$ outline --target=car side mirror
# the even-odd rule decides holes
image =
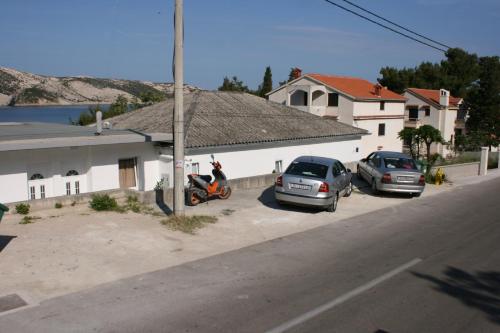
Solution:
[[[348,168],[347,171],[349,173],[353,172],[351,170],[351,169]]]
[[[366,158],[362,158],[361,161],[362,162],[366,162],[367,161]]]

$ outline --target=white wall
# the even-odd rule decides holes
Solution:
[[[403,129],[404,121],[403,119],[379,119],[377,120],[359,120],[355,122],[355,126],[368,130],[371,134],[362,137],[362,150],[364,155],[367,155],[372,152],[379,150],[401,152],[403,143],[398,137],[398,133]],[[385,123],[385,136],[378,136],[378,128],[380,123]]]
[[[282,160],[283,171],[295,158],[304,155],[313,155],[334,158],[344,162],[358,161],[363,155],[361,151],[361,140],[357,140],[323,143],[306,145],[259,149],[242,151],[218,153],[214,153],[215,160],[219,161],[222,165],[222,170],[229,179],[241,178],[267,174],[272,173],[275,167],[275,161]],[[200,169],[200,174],[211,174],[212,169],[210,153],[186,156],[186,167],[185,171],[187,184],[187,174],[192,172],[191,167],[192,163],[199,163]],[[173,176],[173,168],[171,156],[163,156],[160,163],[160,168],[169,174],[171,180]],[[355,152],[357,147],[360,152]]]
[[[137,158],[136,181],[138,190],[152,190],[160,177],[158,157],[158,150],[150,143],[137,143],[131,144],[104,145],[100,146],[31,150],[8,152],[0,152],[0,202],[12,202],[30,200],[29,186],[36,186],[36,199],[40,198],[40,185],[45,185],[45,198],[66,195],[66,182],[70,182],[72,195],[75,190],[75,181],[79,181],[81,193],[115,189],[119,188],[119,175],[118,160],[126,158]],[[44,180],[28,180],[35,173],[43,174]],[[74,168],[80,175],[67,177],[66,173]]]

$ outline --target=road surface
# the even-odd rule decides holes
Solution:
[[[409,200],[401,205],[381,210],[308,231],[179,266],[109,283],[86,291],[51,299],[40,304],[0,316],[0,332],[325,332],[500,332],[500,177],[486,182],[465,186],[438,196]]]

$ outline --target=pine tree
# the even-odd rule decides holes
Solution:
[[[262,83],[259,87],[258,95],[262,97],[266,97],[265,96],[268,92],[272,91],[273,86],[272,77],[271,67],[267,65],[265,72]]]

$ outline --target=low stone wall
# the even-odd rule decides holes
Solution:
[[[479,176],[480,162],[470,162],[472,163],[457,164],[441,166],[436,166],[431,169],[431,173],[435,174],[438,168],[442,168],[445,175],[445,179],[453,181],[453,180],[458,179],[463,177],[474,176]]]

